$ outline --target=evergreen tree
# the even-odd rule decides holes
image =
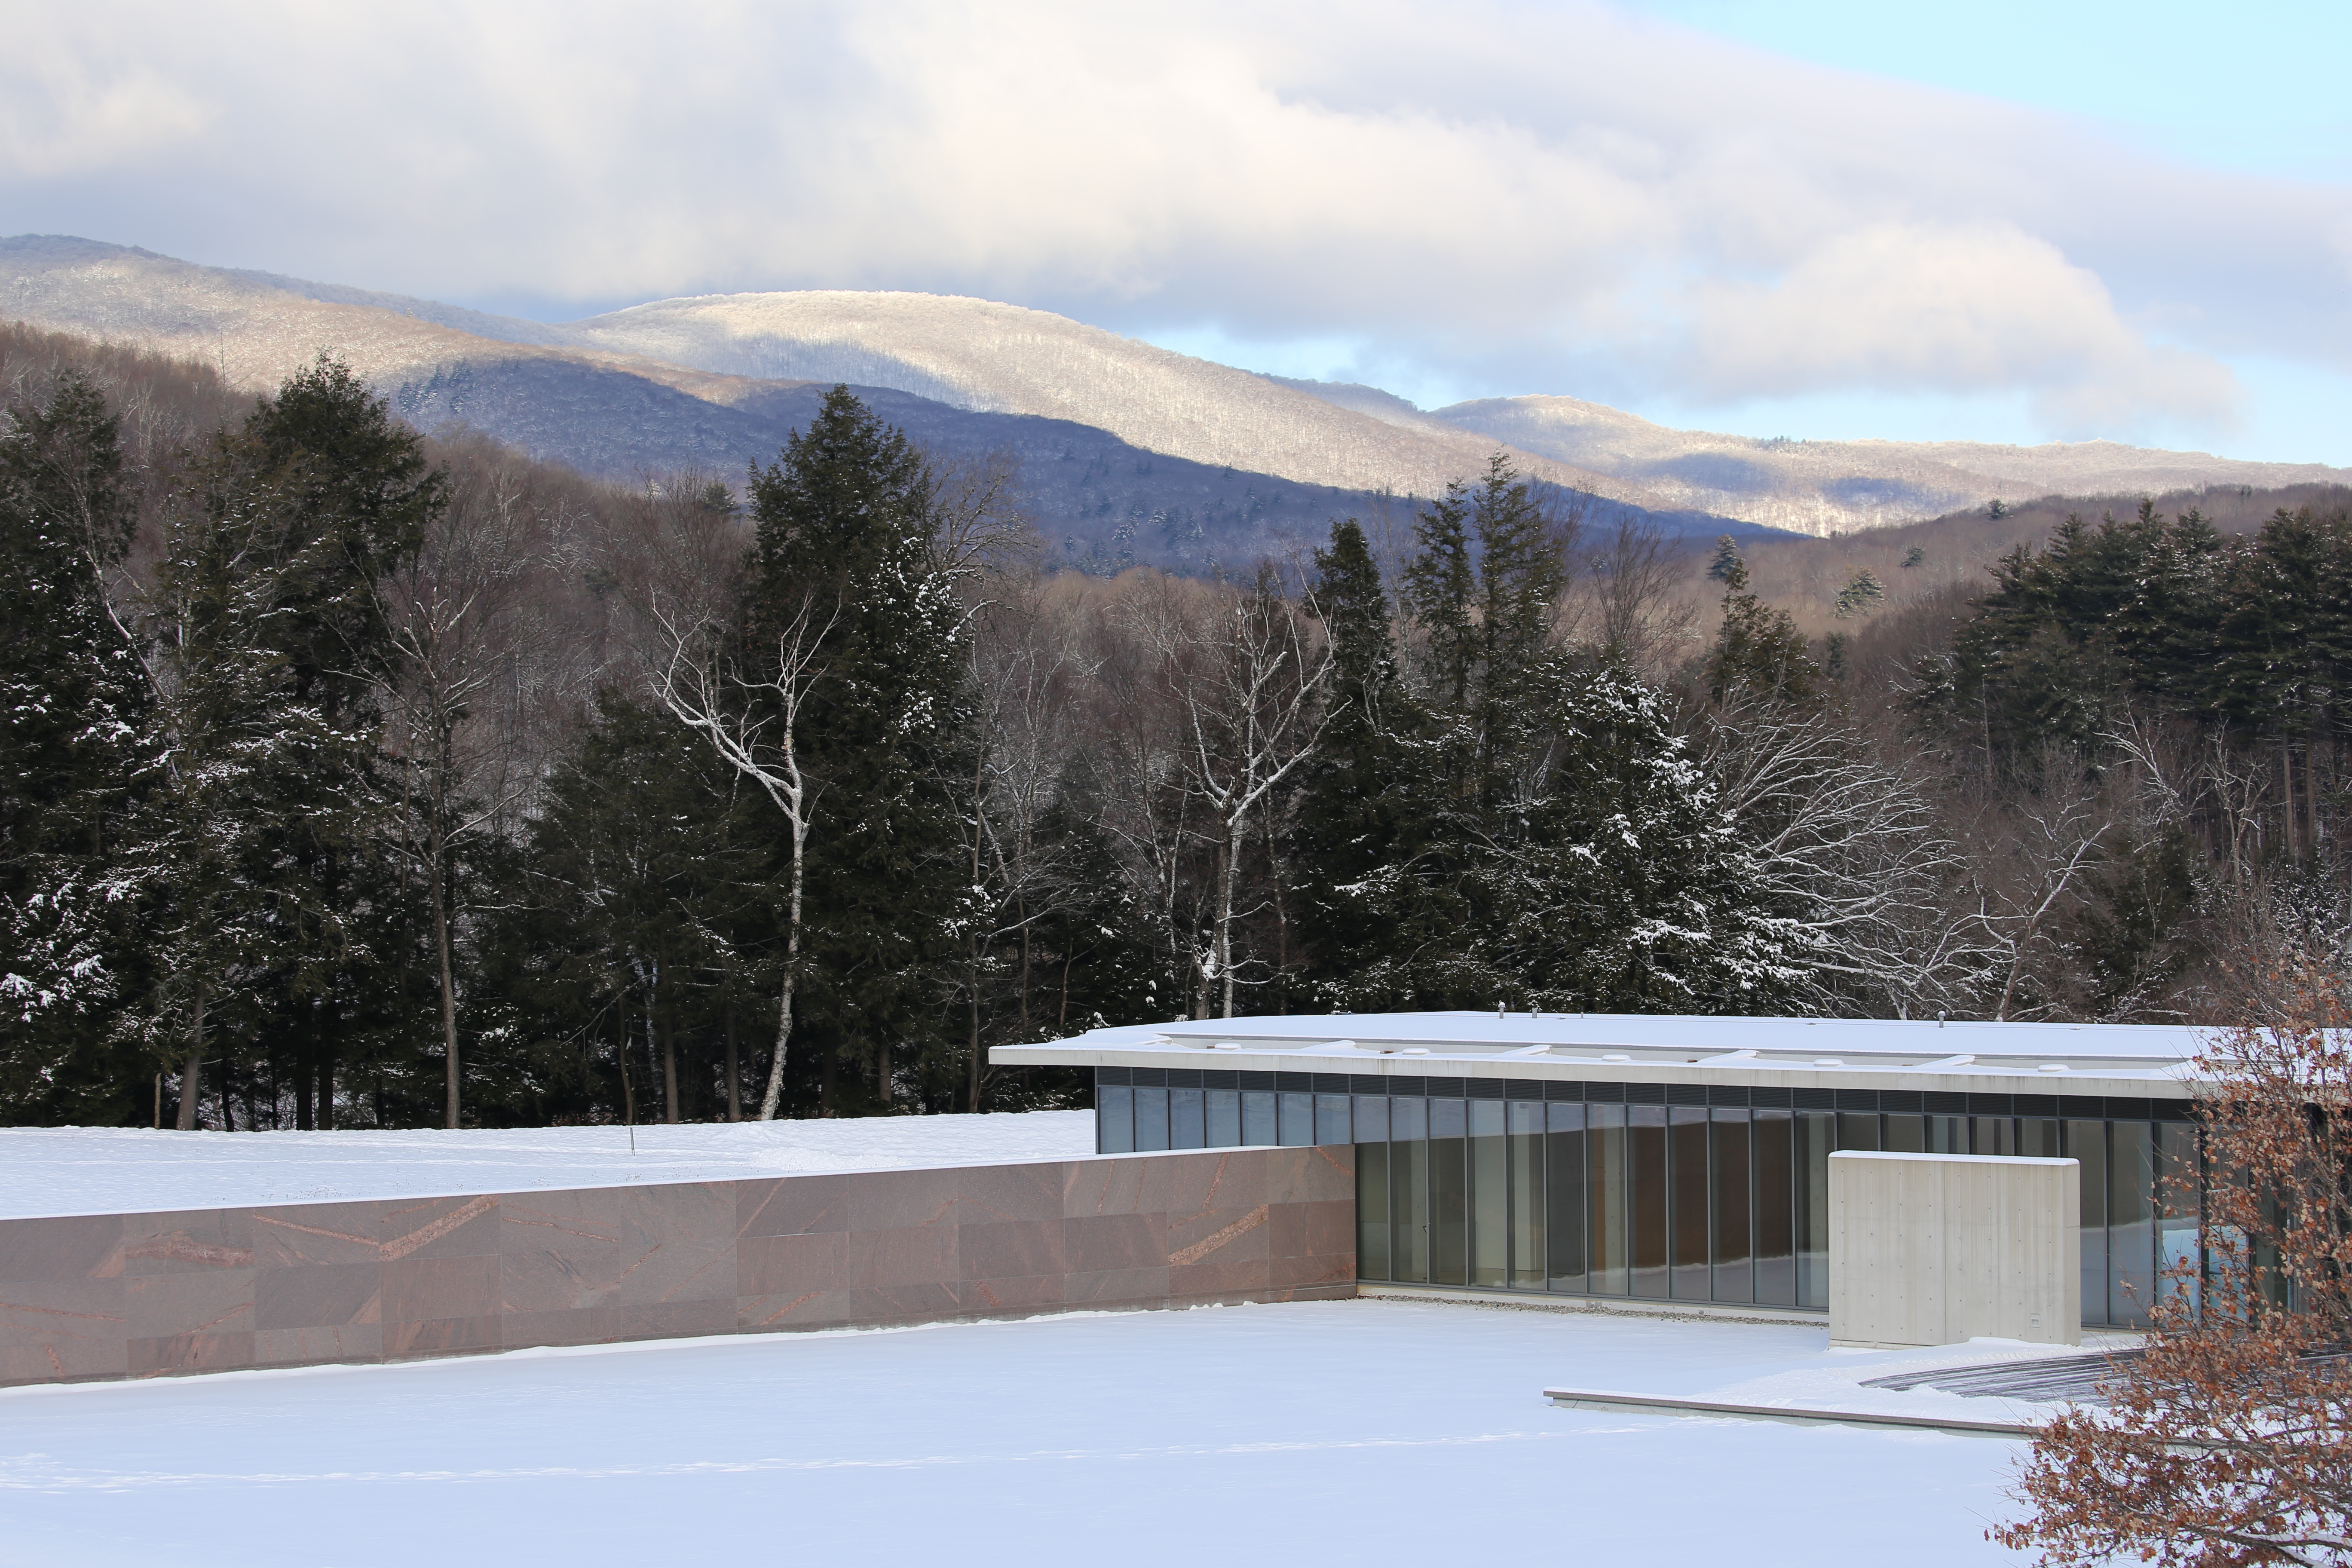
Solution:
[[[668,717],[607,689],[597,697],[597,721],[555,771],[520,854],[505,866],[499,916],[488,939],[494,973],[473,1017],[478,1059],[468,1065],[469,1102],[479,1121],[527,1122],[590,1110],[642,1121],[698,1119],[740,1109],[740,1060],[731,1076],[716,1046],[734,1028],[759,1038],[766,1007],[751,986],[751,957],[771,935],[764,801]]]
[[[1752,590],[1745,563],[1736,563],[1726,582],[1723,622],[1704,667],[1708,694],[1717,706],[1735,701],[1803,704],[1818,700],[1818,671],[1807,650],[1805,640],[1786,611],[1764,603]]]
[[[1865,568],[1857,568],[1839,592],[1834,602],[1833,612],[1839,618],[1845,619],[1871,614],[1882,605],[1885,597],[1884,586],[1875,574]]]
[[[132,643],[111,614],[101,576],[123,557],[134,515],[122,482],[118,422],[91,382],[71,372],[58,379],[46,403],[18,403],[0,421],[0,570],[10,588],[0,603],[0,1103],[78,1116],[104,1102],[109,1069],[101,1046],[136,958],[129,930],[129,881],[120,862],[147,692]]]
[[[244,879],[248,900],[268,909],[267,980],[257,983],[246,1027],[255,1049],[292,1069],[298,1127],[331,1126],[338,1067],[358,1030],[406,1030],[396,978],[421,931],[399,910],[399,880],[383,863],[376,830],[385,805],[380,739],[381,697],[399,658],[378,590],[382,580],[417,551],[428,522],[446,502],[446,479],[429,468],[418,440],[341,363],[322,354],[215,442],[198,476],[196,505],[177,521],[163,577],[165,643],[177,672],[172,745],[204,767],[177,772],[172,799],[182,843],[213,842],[222,875]],[[194,971],[166,979],[166,990],[194,988],[204,1011],[200,942]],[[249,944],[240,949],[244,963],[266,962]],[[394,1002],[389,1016],[370,1006],[378,999]]]
[[[1751,858],[1718,804],[1717,788],[1675,729],[1663,694],[1618,664],[1581,666],[1562,659],[1550,666],[1547,704],[1555,740],[1522,807],[1524,826],[1485,857],[1478,880],[1491,916],[1482,925],[1481,954],[1498,978],[1498,994],[1543,1008],[1611,1012],[1769,1011],[1803,981],[1787,922],[1778,917]]]
[[[1296,861],[1312,961],[1326,973],[1349,967],[1380,931],[1364,885],[1386,865],[1410,854],[1417,828],[1398,764],[1399,740],[1421,732],[1421,714],[1401,682],[1387,591],[1360,525],[1352,519],[1334,523],[1329,546],[1316,552],[1317,601],[1333,652],[1329,718],[1302,784],[1296,829]]]
[[[938,976],[953,957],[949,924],[959,906],[956,825],[945,780],[959,770],[971,713],[964,616],[950,575],[933,561],[934,486],[923,457],[844,387],[836,387],[772,466],[753,469],[748,489],[757,538],[740,620],[746,660],[761,658],[796,618],[827,628],[805,718],[805,765],[821,788],[820,814],[807,846],[809,1034],[824,1072],[822,1100],[827,1111],[896,1100],[894,1050],[909,1048],[919,1076],[945,1046]],[[835,1069],[846,1058],[871,1071],[870,1090],[837,1081]]]
[[[1732,536],[1718,536],[1715,551],[1706,568],[1706,576],[1712,581],[1727,582],[1734,570],[1741,566],[1742,557]]]

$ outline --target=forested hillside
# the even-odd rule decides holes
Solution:
[[[535,462],[481,439],[428,440],[330,358],[255,402],[204,369],[20,330],[0,335],[0,544],[15,592],[1,605],[0,1113],[12,1121],[250,1127],[500,1124],[988,1109],[1066,1102],[1082,1086],[985,1066],[986,1047],[1115,1023],[1255,1012],[1432,1006],[2128,1019],[2230,1017],[2264,995],[2264,964],[2347,942],[2340,686],[2352,641],[2352,530],[2340,491],[2147,505],[2074,521],[1992,514],[1885,540],[1724,542],[1708,556],[1533,484],[1500,458],[1434,502],[1330,519],[1313,552],[1218,577],[1051,571],[1024,519],[1018,464],[919,447],[845,387],[827,395],[751,479],[698,473],[621,487]]]

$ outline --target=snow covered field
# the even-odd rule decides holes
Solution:
[[[632,1345],[380,1367],[312,1369],[0,1392],[0,1559],[9,1568],[335,1568],[754,1561],[798,1564],[1160,1564],[1502,1561],[1772,1564],[1988,1564],[2016,1560],[1980,1539],[2021,1445],[1993,1439],[1562,1411],[1541,1400],[1546,1384],[1785,1403],[1844,1403],[1855,1381],[1926,1362],[1984,1361],[2019,1349],[1983,1343],[1922,1354],[1829,1352],[1822,1328],[1678,1322],[1370,1300]],[[1931,1393],[1868,1393],[1874,1407],[2005,1420],[2020,1407]]]
[[[1094,1153],[1093,1116],[1087,1110],[1007,1114],[897,1117],[752,1123],[488,1131],[183,1132],[131,1129],[0,1129],[0,1218],[569,1188],[1069,1158]]]

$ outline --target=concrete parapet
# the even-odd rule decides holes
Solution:
[[[0,1220],[0,1385],[117,1379],[245,1367],[386,1362],[553,1345],[1026,1315],[1050,1311],[1347,1297],[1355,1293],[1353,1150],[1343,1147],[1225,1149],[983,1166],[212,1210]]]

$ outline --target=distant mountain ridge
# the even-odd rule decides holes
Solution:
[[[614,478],[700,468],[736,479],[750,462],[771,460],[792,430],[805,424],[824,387],[842,380],[924,445],[949,451],[1015,450],[1039,528],[1059,562],[1103,572],[1142,562],[1190,571],[1244,570],[1264,553],[1293,552],[1325,535],[1332,515],[1361,514],[1482,467],[1492,443],[1449,429],[1439,442],[1398,442],[1387,426],[1246,374],[1168,353],[1047,315],[963,300],[912,306],[1056,342],[1076,377],[1041,385],[1038,354],[991,383],[995,340],[940,329],[908,348],[840,331],[696,353],[705,363],[808,371],[806,377],[732,374],[601,346],[656,334],[660,312],[554,327],[425,300],[252,271],[203,267],[134,248],[56,236],[0,240],[0,317],[198,359],[246,389],[264,390],[324,347],[341,354],[421,429],[462,423],[546,459]],[[1193,377],[1212,389],[1191,397],[1195,417],[1151,426],[1155,402],[1181,409],[1185,399],[1133,394],[1089,420],[1052,412],[1091,407],[1084,383],[1105,359],[1141,364],[1140,377],[1162,387]],[[1735,521],[1601,500],[1597,515],[1650,515],[1668,533],[1756,532]],[[1268,444],[1242,437],[1286,421],[1321,443],[1323,459],[1257,468]],[[1607,483],[1529,455],[1529,470],[1589,489]],[[667,330],[710,338],[708,320]],[[908,316],[913,296],[876,296]],[[1114,423],[1161,444],[1125,440]]]
[[[1781,529],[1817,534],[1916,521],[1999,498],[2016,502],[2054,492],[2128,494],[2203,486],[2344,482],[2352,472],[2316,465],[2257,464],[2099,443],[2009,448],[1964,443],[1779,442],[1675,430],[1567,396],[1486,399],[1427,412],[1377,388],[1281,380],[1192,358],[1035,310],[951,296],[824,290],[671,299],[554,326],[367,289],[182,262],[143,250],[54,236],[0,239],[0,316],[207,360],[240,386],[266,388],[323,347],[333,347],[422,426],[458,420],[543,457],[593,472],[622,475],[696,467],[731,471],[772,455],[824,385],[846,381],[921,439],[954,449],[1007,446],[1023,452],[1045,531],[1070,560],[1235,566],[1275,544],[1319,535],[1328,515],[1378,506],[1383,497],[1425,497],[1480,470],[1499,445],[1533,477],[1594,495],[1603,514],[1639,511],[1673,534]]]

